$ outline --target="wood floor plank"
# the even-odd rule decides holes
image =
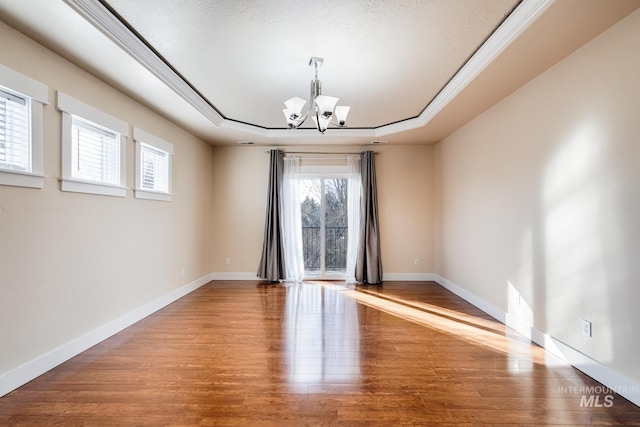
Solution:
[[[0,426],[148,426],[169,425],[192,426],[258,426],[347,425],[353,426],[424,425],[454,426],[511,425],[640,425],[640,408],[604,389],[594,396],[579,392],[580,388],[600,385],[433,282],[385,282],[383,287],[353,288],[336,283],[316,282],[287,286],[250,282],[213,281],[0,399]]]

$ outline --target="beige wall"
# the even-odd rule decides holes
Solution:
[[[269,159],[264,147],[215,147],[213,166],[213,195],[214,205],[210,216],[216,243],[212,249],[212,270],[218,273],[249,273],[249,277],[255,278],[261,253],[266,206]],[[225,258],[230,258],[231,264],[225,265]]]
[[[436,272],[445,278],[629,378],[640,382],[640,312],[637,308],[640,292],[637,281],[640,276],[640,169],[637,164],[640,157],[640,99],[638,42],[640,38],[640,10],[624,20],[436,146],[437,238]],[[593,337],[589,339],[581,335],[581,318],[593,321]],[[522,295],[518,305],[517,293]]]
[[[432,146],[383,146],[375,150],[381,153],[376,158],[376,164],[382,257],[384,276],[422,274],[434,272],[434,209],[433,205],[434,151]],[[419,261],[419,266],[413,265],[416,257]]]
[[[424,275],[433,271],[433,146],[375,146],[374,150],[380,153],[376,158],[382,259],[385,276],[407,277]],[[215,147],[214,152],[214,208],[211,214],[216,242],[213,251],[213,271],[220,273],[244,273],[255,275],[260,259],[264,228],[269,162],[265,147]],[[331,147],[331,151],[359,152],[373,147]],[[327,147],[304,147],[309,151],[327,151]],[[224,265],[225,258],[231,258],[231,265]],[[414,266],[414,258],[420,259],[419,266]]]
[[[212,148],[148,109],[8,27],[0,23],[0,63],[48,85],[51,105],[45,106],[44,140],[45,174],[45,189],[34,189],[0,186],[0,377],[5,373],[211,272],[211,244]],[[55,108],[55,90],[59,90],[174,144],[173,183],[173,202],[161,202],[135,199],[130,189],[126,198],[60,192],[60,113]],[[127,186],[133,188],[133,143],[130,138],[127,142]]]

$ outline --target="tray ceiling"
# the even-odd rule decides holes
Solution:
[[[267,145],[316,143],[343,144],[364,144],[378,139],[396,143],[435,143],[640,6],[639,0],[599,1],[565,0],[506,0],[342,1],[192,0],[188,2],[172,0],[25,0],[0,4],[1,19],[215,145],[248,140]],[[340,97],[339,105],[351,105],[347,129],[329,129],[323,136],[314,130],[287,130],[282,110],[284,101],[294,96],[308,98],[313,69],[307,65],[311,55],[326,58],[319,72],[324,94]]]

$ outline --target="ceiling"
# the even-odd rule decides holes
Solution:
[[[263,145],[368,144],[375,141],[392,144],[431,144],[439,141],[639,7],[640,0],[420,0],[406,1],[370,0],[233,0],[105,0],[25,0],[0,2],[0,19],[212,144],[232,144],[249,141]],[[351,105],[346,129],[331,129],[321,135],[310,120],[302,126],[310,129],[287,130],[283,102],[294,96],[308,98],[313,69],[308,66],[311,55],[325,58],[318,71],[324,94],[340,97],[339,105]]]

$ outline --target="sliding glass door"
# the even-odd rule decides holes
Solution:
[[[302,238],[305,272],[305,278],[336,279],[344,279],[346,270],[347,244],[348,233],[347,222],[347,195],[348,179],[341,177],[309,177],[300,180],[300,187]]]

